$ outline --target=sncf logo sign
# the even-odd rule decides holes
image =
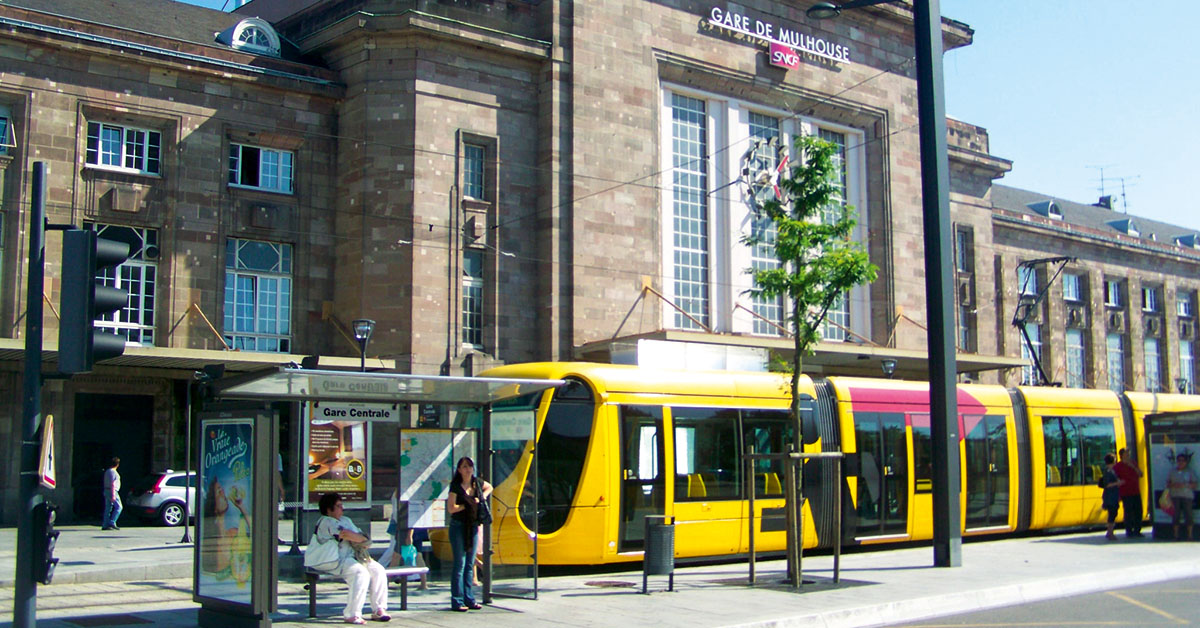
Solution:
[[[769,46],[769,62],[771,65],[790,69],[798,69],[800,65],[800,56],[791,48],[775,42],[771,42]]]

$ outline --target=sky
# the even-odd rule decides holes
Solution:
[[[1114,209],[1200,231],[1200,201],[1184,190],[1200,172],[1200,40],[1200,0],[940,0],[941,15],[967,24],[975,31],[972,45],[945,53],[944,70],[947,115],[988,129],[991,154],[1013,162],[1012,170],[997,182],[1080,203],[1096,203],[1101,195],[1117,195]],[[238,0],[183,0],[212,8],[231,8]]]
[[[1122,197],[1114,207],[1134,215],[1200,230],[1200,201],[1186,190],[1200,166],[1200,47],[1196,24],[1200,22],[1200,0],[941,0],[941,15],[967,24],[975,31],[972,45],[945,53],[944,70],[947,115],[988,129],[991,155],[1013,161],[1012,170],[997,182],[1081,203],[1095,203],[1101,195],[1101,174],[1105,193]]]

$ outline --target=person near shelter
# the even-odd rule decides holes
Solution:
[[[120,530],[117,521],[123,509],[123,505],[119,493],[121,486],[121,478],[118,470],[120,463],[120,457],[113,457],[109,466],[104,473],[102,483],[102,491],[104,502],[104,507],[102,519],[102,530]]]
[[[1178,454],[1176,458],[1176,466],[1168,476],[1167,486],[1174,508],[1172,519],[1173,539],[1179,539],[1179,530],[1181,519],[1186,525],[1186,539],[1191,540],[1193,533],[1194,516],[1193,507],[1194,494],[1198,483],[1196,474],[1190,469],[1191,456],[1187,454]]]
[[[1112,468],[1121,481],[1119,489],[1120,496],[1124,513],[1124,524],[1126,536],[1135,538],[1144,536],[1141,531],[1144,515],[1143,504],[1140,491],[1140,479],[1143,474],[1141,470],[1131,458],[1127,449],[1123,448],[1119,450],[1119,462]]]
[[[370,557],[367,551],[370,541],[343,511],[343,502],[339,493],[325,493],[317,503],[322,516],[317,523],[315,537],[318,542],[324,543],[331,539],[339,540],[339,565],[332,572],[345,580],[349,587],[347,604],[343,613],[344,622],[352,624],[365,624],[361,611],[369,590],[374,621],[386,622],[392,618],[387,614],[388,582],[384,567]]]
[[[457,611],[475,610],[483,608],[473,597],[472,586],[474,575],[473,567],[479,526],[478,513],[481,500],[486,500],[492,491],[492,485],[476,477],[474,461],[468,457],[461,457],[457,463],[455,474],[451,481],[450,493],[447,499],[447,512],[451,516],[448,535],[452,550],[451,609]]]
[[[1113,469],[1116,462],[1115,456],[1109,452],[1104,459],[1105,467],[1100,484],[1103,489],[1102,498],[1102,507],[1108,512],[1107,521],[1106,539],[1113,540],[1117,538],[1114,533],[1115,523],[1120,503],[1120,494],[1119,489],[1121,482]]]

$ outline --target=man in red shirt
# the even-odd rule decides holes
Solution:
[[[1144,516],[1143,504],[1140,492],[1140,479],[1143,473],[1128,456],[1128,450],[1123,448],[1119,452],[1120,461],[1112,468],[1120,481],[1119,492],[1124,512],[1124,524],[1127,537],[1143,537],[1141,530]]]

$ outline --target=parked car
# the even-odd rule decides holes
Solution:
[[[196,493],[196,472],[189,473],[186,482],[184,472],[168,470],[152,476],[146,481],[136,486],[131,497],[125,506],[126,510],[137,515],[144,520],[155,520],[164,526],[177,526],[184,522],[184,502],[186,494],[188,512],[193,518]],[[186,490],[188,482],[191,486],[190,490]]]

